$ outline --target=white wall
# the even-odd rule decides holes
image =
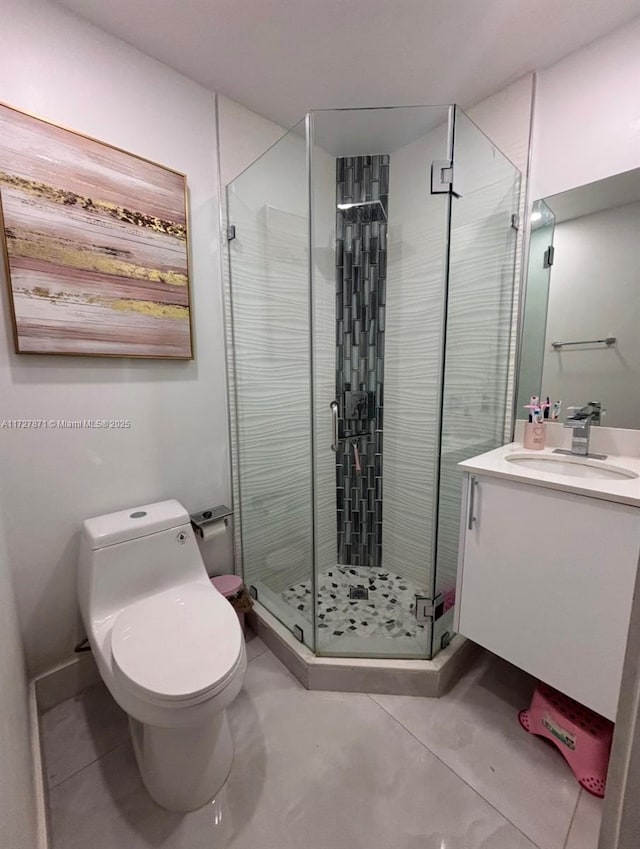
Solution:
[[[512,161],[524,176],[526,171],[529,145],[529,127],[533,79],[532,74],[528,74],[464,111],[504,154]]]
[[[286,133],[285,129],[230,99],[219,94],[217,98],[218,136],[221,186],[226,186],[280,138]]]
[[[191,362],[138,361],[14,355],[3,280],[2,289],[4,319],[0,331],[0,419],[45,419],[130,418],[130,431],[57,431],[0,429],[0,456],[8,548],[29,667],[35,674],[69,657],[80,633],[75,587],[78,530],[84,517],[167,497],[177,497],[191,510],[230,501],[222,320],[217,229],[217,188],[214,106],[212,93],[58,8],[28,0],[7,0],[3,6],[3,45],[0,66],[0,100],[111,143],[186,173],[190,192],[190,234],[193,306],[195,322],[195,360]],[[232,566],[229,540],[211,543],[204,556],[220,572]]]
[[[31,739],[28,687],[10,572],[4,542],[4,527],[0,516],[0,765],[0,845],[12,849],[34,849],[38,844],[38,830]]]
[[[634,203],[565,221],[556,225],[554,235],[555,255],[551,271],[542,387],[545,395],[564,400],[565,406],[600,399],[608,413],[603,423],[609,427],[640,428],[640,399],[638,393],[640,382],[640,300],[638,274],[640,266],[640,203]],[[550,344],[554,339],[573,340],[602,338],[609,335],[617,337],[616,346],[594,346],[554,351]]]
[[[626,26],[574,53],[552,66],[539,72],[537,91],[533,157],[532,198],[540,198],[640,166],[640,17]]]

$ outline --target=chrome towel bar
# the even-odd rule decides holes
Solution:
[[[618,338],[611,336],[605,338],[576,341],[553,341],[551,344],[553,348],[557,350],[563,347],[568,346],[595,344],[603,344],[609,347],[615,344]]]

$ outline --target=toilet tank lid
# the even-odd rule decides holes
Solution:
[[[99,549],[119,543],[136,539],[165,530],[188,524],[190,520],[187,510],[176,500],[172,499],[123,510],[85,520],[83,527],[84,538],[91,549]]]

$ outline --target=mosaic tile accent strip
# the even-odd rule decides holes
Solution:
[[[369,567],[337,566],[319,575],[318,588],[318,627],[328,635],[365,637],[380,636],[392,638],[425,636],[425,626],[415,620],[415,597],[417,589],[412,583],[398,576],[381,570],[373,572]],[[286,604],[293,608],[308,621],[312,622],[312,593],[311,580],[289,587],[281,595]],[[361,587],[368,590],[368,598],[353,600],[349,596],[351,587]]]
[[[389,178],[389,155],[341,157],[336,162],[337,204],[360,204],[360,207],[337,211],[336,232],[336,396],[339,406],[339,437],[357,436],[341,443],[336,455],[337,516],[337,559],[340,564],[358,567],[380,567],[382,558],[382,455],[384,384],[384,318],[386,297],[387,221]]]

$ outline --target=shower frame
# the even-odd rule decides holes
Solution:
[[[243,485],[241,470],[243,459],[243,440],[238,409],[238,332],[234,318],[233,244],[239,234],[230,202],[230,193],[237,181],[287,138],[292,139],[304,132],[307,220],[306,224],[308,305],[309,447],[311,466],[309,473],[311,519],[309,526],[310,571],[312,604],[311,638],[294,620],[288,621],[269,602],[266,607],[318,656],[337,657],[393,657],[400,658],[433,657],[451,638],[452,609],[443,615],[444,597],[438,586],[438,551],[441,529],[442,458],[447,436],[443,431],[443,421],[448,412],[445,396],[452,246],[452,201],[457,195],[454,185],[455,164],[456,120],[464,121],[494,152],[498,150],[457,106],[444,107],[394,107],[372,110],[319,110],[308,113],[304,120],[281,138],[227,187],[222,219],[226,257],[225,268],[225,325],[227,340],[227,368],[235,519],[234,527],[236,565],[251,588],[255,584],[243,556],[246,549],[243,527]],[[432,526],[430,551],[431,565],[427,590],[420,593],[425,613],[433,616],[423,655],[401,651],[352,651],[321,646],[318,639],[318,548],[322,534],[326,534],[318,518],[324,505],[317,484],[317,458],[320,444],[329,442],[329,407],[318,395],[317,352],[314,347],[319,319],[315,277],[318,261],[317,254],[323,250],[316,242],[314,208],[317,185],[314,181],[314,123],[330,112],[333,116],[360,113],[393,114],[395,109],[439,109],[447,110],[446,142],[440,158],[434,160],[430,177],[430,192],[442,195],[445,236],[441,245],[443,271],[440,292],[441,333],[440,353],[437,365],[439,396],[435,411],[435,439],[433,463],[434,507],[428,520]],[[515,264],[515,232],[509,234],[510,243],[503,266],[510,266],[510,286],[507,294],[508,304],[501,304],[509,316],[509,330],[501,343],[507,359],[511,343]],[[514,173],[513,214],[517,214],[519,203],[519,172],[509,163]],[[497,431],[502,443],[505,430],[503,420],[501,428],[494,428],[490,443],[495,443]],[[504,409],[506,413],[508,362],[504,363]],[[474,453],[496,446],[481,441]],[[452,178],[449,184],[441,183],[442,176]],[[261,591],[258,601],[263,605],[266,599]],[[446,473],[455,478],[455,466]],[[274,213],[286,215],[286,211],[275,209]],[[295,230],[295,221],[288,224]]]

